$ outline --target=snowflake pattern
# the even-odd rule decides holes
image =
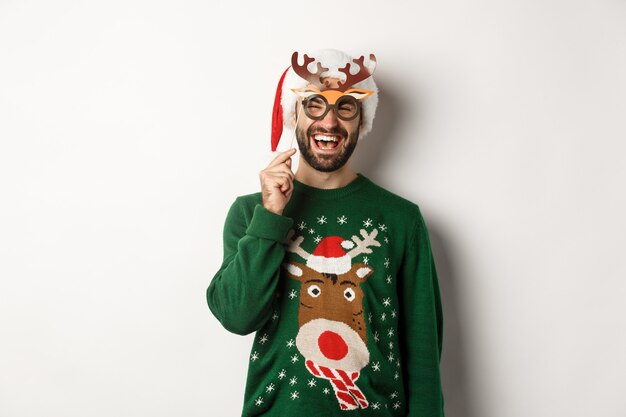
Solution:
[[[387,284],[391,284],[392,282],[392,277],[391,275],[387,275],[386,280]]]
[[[370,227],[371,227],[373,223],[371,219],[369,217],[367,220],[363,221],[363,225],[365,228]]]
[[[322,237],[318,235],[318,236],[315,237],[314,241],[316,244],[320,242],[322,239]]]
[[[257,397],[259,398],[255,401],[255,405],[257,406],[261,406],[263,403],[264,402],[262,397]]]
[[[289,384],[292,386],[296,384],[297,384],[297,377],[293,376],[295,377],[293,377],[289,380]]]
[[[387,230],[387,226],[384,224],[379,224],[379,226],[378,226],[380,230],[384,232],[385,231]]]
[[[299,230],[304,230],[306,228],[306,224],[303,220],[298,226]]]
[[[308,386],[312,388],[316,386],[316,382],[312,377],[307,383]]]
[[[381,321],[385,321],[386,319],[386,313],[383,312],[381,315]]]
[[[389,307],[391,303],[391,298],[389,297],[383,299],[383,304],[385,307]]]
[[[391,313],[392,318],[396,318],[397,314],[396,310],[394,308]]]
[[[290,359],[291,363],[294,364],[299,361],[299,356],[296,354],[294,354]]]
[[[391,394],[390,395],[390,399],[394,399],[398,396],[398,392],[396,391],[395,391]]]
[[[376,402],[371,404],[372,405],[372,409],[376,410],[380,409],[380,403]]]
[[[337,222],[341,225],[343,225],[347,223],[347,219],[346,216],[341,216],[337,218]]]
[[[366,255],[363,259],[363,263],[367,265],[369,263],[369,259]]]
[[[389,258],[385,258],[385,260],[384,264],[385,268],[389,268],[390,264],[390,260]]]
[[[275,310],[272,316],[272,319],[273,321],[276,320],[279,316],[277,312]]]
[[[322,392],[327,395],[330,393],[330,389],[328,388],[324,388]]]
[[[399,379],[399,373],[397,370],[394,374],[394,379],[397,380]]]
[[[292,299],[296,298],[298,295],[295,289],[292,289],[288,295],[289,298]]]
[[[299,392],[297,391],[293,391],[290,395],[291,399],[294,400],[298,399],[299,397]]]
[[[326,217],[322,215],[323,216],[318,217],[317,219],[317,223],[320,224],[325,224],[327,223],[327,219]]]
[[[389,328],[389,330],[387,332],[388,336],[391,337],[395,334],[395,332],[393,328]]]
[[[254,351],[251,355],[250,359],[253,363],[254,362],[259,359],[259,355],[257,351]]]
[[[295,346],[295,342],[294,339],[291,339],[287,341],[286,346],[289,348],[293,348],[291,347]]]
[[[309,234],[315,234],[315,230],[312,228],[309,229]]]
[[[389,240],[387,236],[384,237],[384,242],[388,244],[389,242]]]
[[[268,340],[268,334],[266,333],[262,335],[259,339],[259,343],[261,344],[265,344]]]
[[[266,387],[266,392],[269,393],[273,392],[275,389],[275,385],[272,383],[271,383],[267,386]]]
[[[374,362],[372,365],[372,369],[377,372],[381,371],[380,370],[380,362]]]
[[[380,339],[378,331],[376,331],[373,336],[374,336],[374,338],[375,342],[379,342]]]
[[[393,408],[397,410],[397,408],[398,410],[401,406],[400,402],[396,402],[393,404]]]
[[[287,370],[283,369],[279,372],[278,376],[279,380],[281,380],[285,378],[286,376],[286,371]]]

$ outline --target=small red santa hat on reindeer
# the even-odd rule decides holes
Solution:
[[[371,75],[376,67],[376,57],[371,53],[367,62],[364,56],[355,59],[341,51],[330,49],[324,49],[310,54],[304,54],[304,64],[300,64],[297,51],[292,54],[292,65],[285,71],[280,79],[276,92],[272,116],[271,143],[272,152],[276,150],[284,128],[292,134],[295,129],[296,121],[296,115],[295,111],[298,95],[292,90],[307,87],[312,80],[303,78],[302,71],[295,71],[304,67],[304,71],[317,75],[321,78],[330,77],[339,79],[343,84],[339,90],[344,91],[350,88],[355,88],[367,90],[371,93],[362,101],[361,114],[361,123],[359,133],[359,140],[371,131],[378,102],[378,89]],[[314,71],[322,71],[318,75]]]
[[[351,249],[356,245],[350,240],[346,240],[339,236],[329,236],[322,239],[318,245],[308,258],[306,264],[307,266],[320,273],[335,274],[339,275],[347,273],[352,268],[352,258],[344,251]]]

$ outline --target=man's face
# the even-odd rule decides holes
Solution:
[[[322,120],[314,120],[307,117],[301,107],[301,101],[297,106],[298,122],[296,126],[296,137],[302,157],[310,166],[316,170],[324,172],[333,172],[344,166],[351,156],[356,146],[358,140],[361,115],[350,121],[345,121],[337,118],[333,109],[329,110]],[[331,83],[331,88],[338,88],[338,79],[328,78]]]

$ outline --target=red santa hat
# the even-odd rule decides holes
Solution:
[[[338,274],[344,274],[350,270],[352,266],[352,259],[345,251],[353,248],[356,245],[350,240],[346,240],[339,236],[329,236],[322,239],[314,251],[308,258],[306,264],[309,267],[320,273]]]
[[[295,129],[296,117],[295,111],[298,98],[292,89],[306,87],[309,82],[298,75],[290,66],[282,75],[277,86],[272,116],[271,143],[272,152],[276,150],[284,128],[292,135]],[[308,55],[316,60],[309,64],[309,70],[314,70],[318,63],[329,69],[320,76],[337,78],[344,82],[347,75],[338,70],[349,63],[354,66],[352,57],[341,51],[330,49],[324,49]],[[359,132],[359,139],[363,138],[371,131],[378,102],[378,90],[372,76],[356,84],[352,87],[374,91],[374,93],[362,101],[361,125]]]

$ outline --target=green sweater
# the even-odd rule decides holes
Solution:
[[[295,181],[293,194],[281,217],[262,208],[260,193],[238,197],[231,207],[224,228],[224,256],[222,265],[207,289],[207,301],[212,312],[227,330],[242,335],[256,331],[250,357],[242,416],[387,416],[444,417],[439,367],[442,341],[442,312],[437,277],[426,227],[418,206],[376,185],[360,174],[356,180],[339,189],[321,190]]]

